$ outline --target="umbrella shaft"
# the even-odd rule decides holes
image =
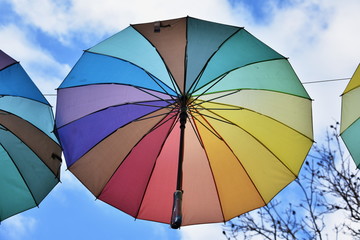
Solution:
[[[178,190],[182,191],[182,170],[184,151],[184,143],[185,127],[187,119],[187,117],[186,108],[181,108],[180,119],[180,137],[179,156],[178,167],[177,182],[177,186],[176,190]]]

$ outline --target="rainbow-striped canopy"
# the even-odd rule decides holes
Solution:
[[[222,222],[265,204],[296,177],[313,142],[311,100],[287,59],[257,39],[243,28],[205,21],[189,17],[177,19],[132,25],[85,51],[77,63],[58,89],[58,98],[56,114],[57,133],[61,142],[69,170],[99,199],[137,218],[166,223],[170,222],[173,209],[173,192],[182,192],[182,225]]]
[[[48,102],[33,82],[19,63],[2,51],[0,49],[0,222],[5,219],[13,215],[39,205],[40,203],[56,185],[59,181],[61,160],[61,149],[53,132],[54,124],[54,118],[52,108]]]

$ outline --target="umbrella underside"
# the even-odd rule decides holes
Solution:
[[[96,197],[137,218],[169,223],[171,216],[174,192],[177,187],[179,156],[182,156],[183,225],[226,221],[236,216],[265,204],[296,177],[312,143],[311,101],[292,68],[286,59],[241,28],[187,18],[160,22],[160,31],[154,30],[154,23],[133,25],[86,51],[58,89],[56,123],[57,131],[69,169]],[[184,147],[183,156],[179,151],[179,140],[181,136],[180,113],[185,111],[188,117],[184,133]]]

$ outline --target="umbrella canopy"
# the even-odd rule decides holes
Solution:
[[[359,119],[360,115],[360,110],[359,106],[360,98],[360,64],[359,64],[354,74],[350,80],[342,95],[342,107],[341,114],[340,135],[349,151],[355,163],[358,168],[360,167],[360,137],[360,123]]]
[[[85,51],[77,63],[58,89],[56,117],[56,127],[69,170],[99,199],[137,218],[167,223],[172,219],[172,227],[176,228],[185,225],[226,221],[241,214],[264,205],[296,177],[313,142],[312,135],[311,101],[287,59],[257,39],[243,28],[186,17],[172,20],[132,25]]]
[[[15,214],[37,206],[54,187],[59,181],[59,177],[61,161],[61,149],[53,133],[54,119],[52,108],[18,62],[0,50],[0,193],[0,221],[1,221]]]

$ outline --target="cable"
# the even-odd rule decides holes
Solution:
[[[339,78],[337,79],[330,79],[324,80],[314,81],[306,82],[302,82],[302,84],[311,84],[322,83],[327,82],[342,81],[352,79],[350,78]],[[45,96],[57,96],[56,92],[55,94],[42,94]]]
[[[329,82],[338,81],[342,81],[352,79],[350,78],[341,78],[337,79],[330,79],[326,80],[314,81],[306,82],[302,82],[302,84],[309,84],[318,83]]]

